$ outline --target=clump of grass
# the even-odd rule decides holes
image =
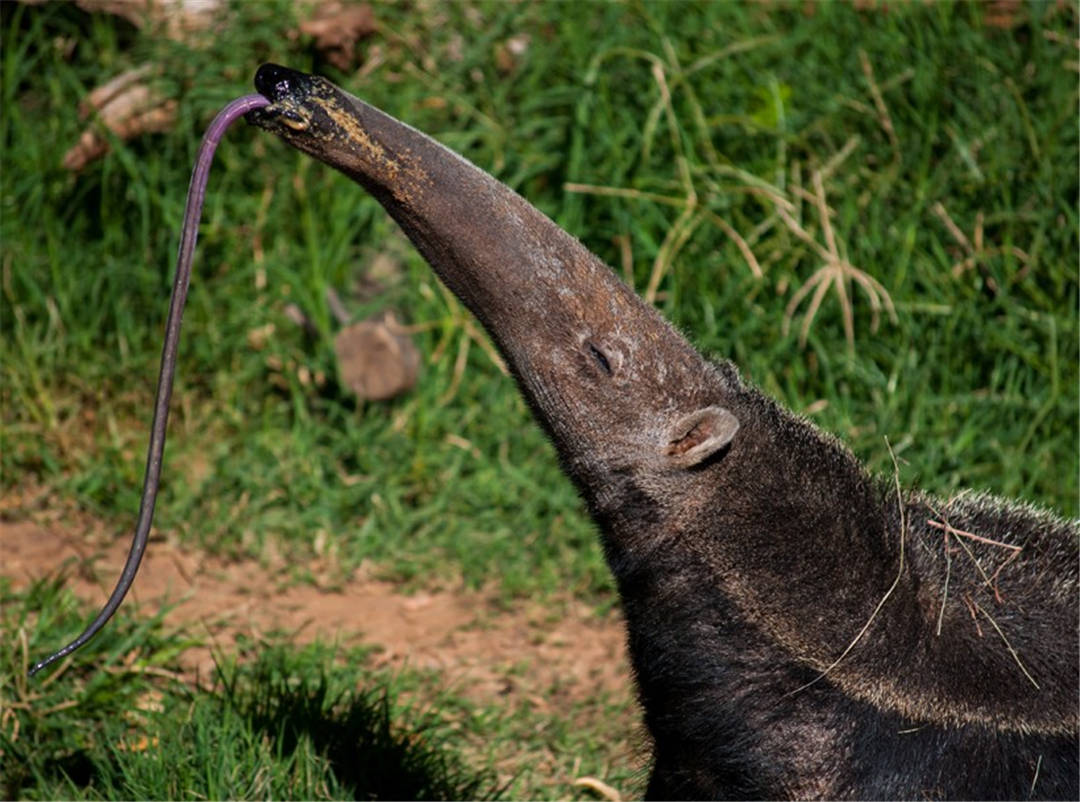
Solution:
[[[871,332],[877,332],[880,310],[884,306],[894,323],[898,320],[890,294],[874,277],[854,266],[841,255],[830,220],[830,213],[826,200],[822,171],[814,171],[812,178],[815,203],[825,243],[824,247],[810,236],[800,224],[781,206],[778,211],[786,226],[813,249],[824,263],[793,295],[785,310],[785,332],[793,314],[803,300],[813,291],[800,332],[800,344],[805,345],[813,321],[829,288],[834,288],[842,311],[845,337],[849,350],[853,352],[855,339],[852,301],[849,297],[849,286],[853,283],[863,290],[871,306]]]
[[[0,642],[4,644],[0,682],[0,791],[5,798],[208,799],[490,799],[499,793],[491,774],[473,770],[445,746],[446,730],[438,716],[399,704],[386,684],[368,685],[372,677],[361,669],[364,652],[353,652],[343,664],[333,649],[316,645],[297,651],[282,645],[255,644],[246,650],[247,660],[223,659],[214,682],[201,688],[186,681],[175,660],[192,642],[181,634],[164,632],[160,617],[139,620],[124,611],[75,662],[68,660],[41,679],[27,680],[28,653],[37,653],[77,625],[80,609],[57,577],[16,595],[4,584],[1,590]]]
[[[48,675],[30,680],[26,674],[33,660],[83,627],[85,611],[64,588],[64,576],[62,572],[35,583],[23,593],[12,592],[8,579],[0,578],[0,714],[0,791],[5,798],[49,798],[60,793],[57,784],[69,780],[75,785],[91,785],[97,763],[127,735],[128,727],[147,721],[146,701],[165,690],[187,696],[187,691],[170,668],[175,657],[190,641],[162,630],[161,613],[152,618],[138,619],[126,613],[96,639],[91,651],[63,660]]]

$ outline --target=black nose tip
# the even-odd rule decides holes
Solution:
[[[254,84],[257,91],[272,102],[276,102],[293,92],[307,80],[308,76],[302,73],[283,66],[267,62],[259,67],[254,77]]]

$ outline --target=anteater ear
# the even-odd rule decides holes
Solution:
[[[702,462],[731,442],[740,427],[738,419],[726,408],[718,406],[710,406],[698,410],[682,417],[672,427],[665,453],[673,464],[683,467],[691,467]]]

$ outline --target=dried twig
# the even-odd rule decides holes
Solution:
[[[464,331],[459,340],[458,350],[453,369],[451,381],[447,389],[439,398],[437,402],[440,407],[447,404],[456,394],[462,380],[468,358],[468,353],[472,338]]]
[[[1000,637],[1011,655],[1021,670],[1024,675],[1036,689],[1040,689],[1039,685],[1023,664],[1018,654],[992,616],[984,610],[976,603],[974,603],[975,609],[979,612],[983,614]]]
[[[576,183],[565,183],[563,188],[568,192],[572,192],[605,196],[622,197],[637,200],[648,200],[681,208],[684,204],[684,199],[635,189],[588,184]]]
[[[819,171],[823,180],[828,180],[839,167],[854,151],[859,145],[861,141],[859,136],[856,135],[851,137],[839,151],[831,157]]]
[[[1000,604],[1002,600],[996,584],[996,580],[1002,569],[1018,557],[1023,547],[994,540],[963,530],[958,529],[945,522],[930,519],[926,525],[945,531],[945,546],[947,550],[947,539],[950,534],[957,536],[957,544],[961,546],[983,579],[984,583],[994,591],[995,599]],[[1026,678],[1038,689],[1039,685],[1024,665],[1017,652],[993,617],[968,595],[964,594],[962,598],[975,624],[978,636],[982,638],[982,630],[978,623],[977,614],[981,613],[989,622],[1001,639]],[[993,576],[988,576],[967,545],[960,538],[966,538],[983,544],[1005,549],[1011,552],[1010,557],[994,572]],[[939,616],[938,632],[940,635],[940,614]],[[943,598],[942,609],[945,602]]]
[[[978,542],[1019,552],[1023,547],[989,539],[966,531],[955,528],[948,524],[931,519],[927,521],[927,525],[946,531],[946,533],[965,537]]]
[[[613,242],[619,250],[621,268],[625,282],[632,290],[634,287],[633,258],[633,250],[631,238],[628,234],[621,234],[613,237]]]
[[[901,153],[900,144],[882,94],[875,80],[873,69],[868,56],[864,50],[860,49],[859,55],[861,66],[872,96],[880,124],[888,139],[893,152],[893,164],[899,164],[901,160]]]
[[[711,211],[706,211],[706,216],[719,228],[734,241],[757,279],[763,279],[763,271],[750,246],[736,230],[722,218]]]
[[[1042,755],[1040,754],[1037,761],[1030,789],[1029,790],[1029,798],[1033,798],[1042,763]]]
[[[988,577],[972,554],[967,550],[969,555],[982,575],[985,583],[994,591],[995,599],[999,604],[1003,601],[996,581],[1002,570],[1018,557],[1023,547],[986,538],[967,531],[956,529],[947,523],[929,519],[926,524],[932,527],[945,530],[946,556],[948,560],[947,539],[949,534],[967,538],[984,544],[1006,549],[1013,553],[995,571],[993,575]]]
[[[962,597],[962,599],[969,612],[971,618],[975,625],[977,634],[979,638],[983,638],[983,633],[981,627],[978,622],[978,616],[974,602],[966,592]]]
[[[935,635],[940,638],[943,622],[944,614],[948,597],[949,584],[951,576],[951,566],[952,560],[948,545],[948,532],[946,531],[944,538],[944,553],[946,561],[946,572],[942,595],[942,599],[936,624]]]

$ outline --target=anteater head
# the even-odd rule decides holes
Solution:
[[[739,437],[740,421],[728,402],[733,380],[704,360],[689,343],[575,239],[514,192],[430,138],[348,94],[324,79],[266,64],[256,73],[255,86],[272,104],[248,115],[248,120],[358,181],[384,205],[446,284],[477,316],[502,352],[534,412],[554,440],[566,468],[601,517],[625,504],[625,488],[669,504],[695,488],[685,479],[716,468]]]

